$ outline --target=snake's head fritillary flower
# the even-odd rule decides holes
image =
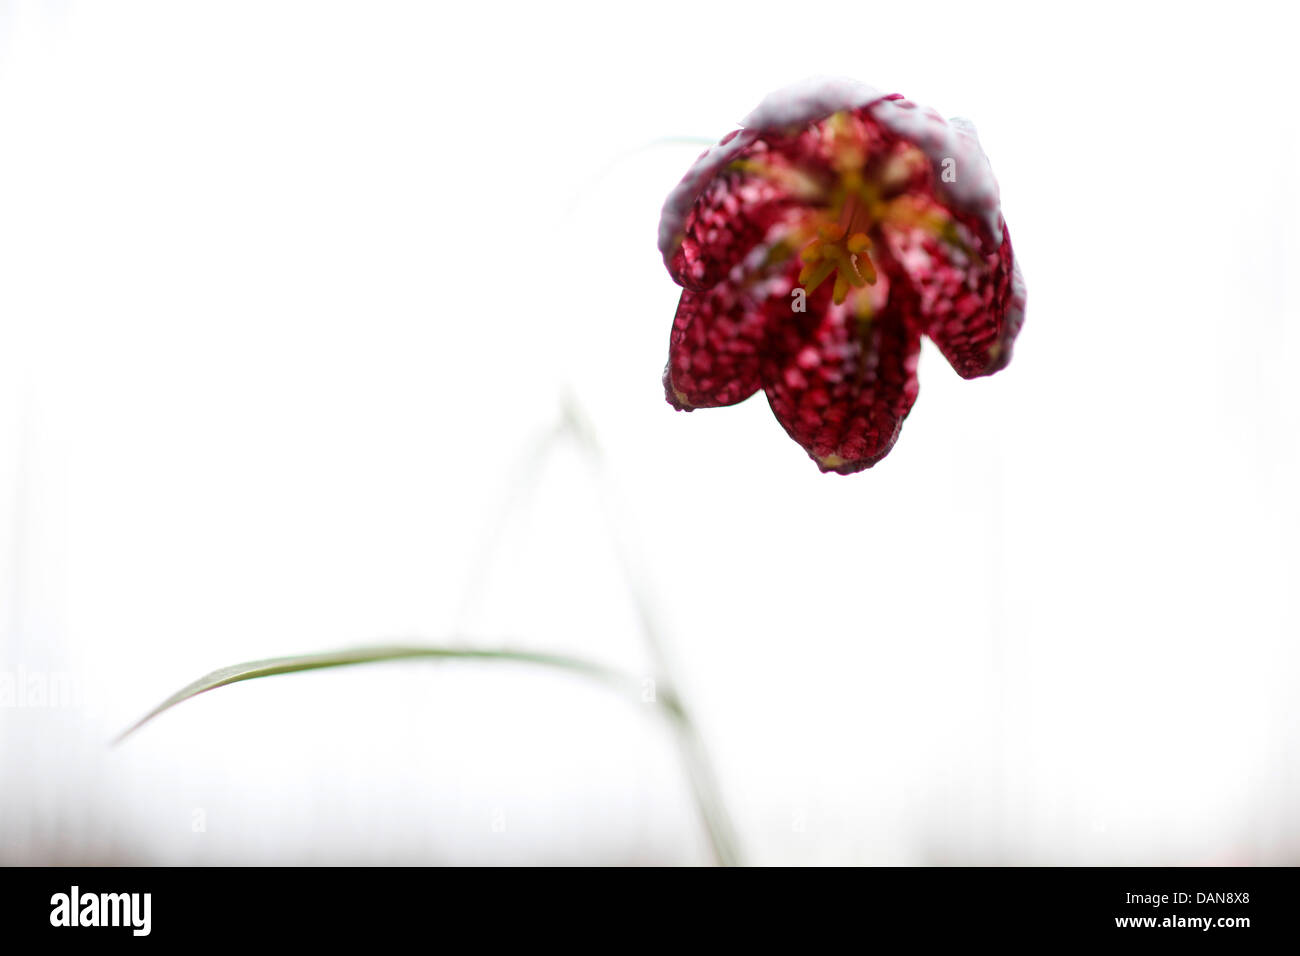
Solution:
[[[736,404],[762,388],[785,431],[825,470],[846,474],[870,467],[889,453],[918,393],[916,370],[922,334],[930,338],[962,377],[974,379],[1005,368],[1024,317],[1025,291],[1000,209],[998,187],[972,126],[852,81],[814,79],[771,95],[733,131],[699,158],[663,206],[658,243],[671,276],[684,288],[675,315],[664,382],[669,403],[682,410]]]

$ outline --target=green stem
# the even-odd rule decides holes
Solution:
[[[674,669],[654,611],[655,604],[642,572],[636,566],[630,548],[617,487],[605,466],[604,455],[594,431],[576,399],[566,396],[563,408],[563,426],[572,436],[588,460],[600,483],[603,503],[613,545],[627,587],[637,611],[643,637],[660,681],[670,686],[660,694],[672,715],[678,743],[701,817],[717,863],[722,866],[741,866],[738,841],[702,736],[675,690]]]

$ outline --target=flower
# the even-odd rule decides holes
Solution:
[[[852,473],[872,466],[890,451],[919,391],[916,372],[921,336],[927,335],[964,379],[990,375],[1006,367],[1024,317],[1025,290],[1000,210],[998,187],[972,126],[851,80],[818,79],[775,92],[717,145],[703,153],[664,203],[658,242],[669,273],[683,288],[674,320],[664,381],[668,401],[680,410],[737,404],[762,388],[777,419],[825,472]]]

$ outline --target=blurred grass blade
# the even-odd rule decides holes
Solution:
[[[310,670],[396,660],[425,659],[492,660],[530,664],[573,672],[610,684],[633,690],[634,683],[630,678],[591,662],[568,656],[510,649],[482,649],[389,645],[357,648],[325,653],[265,659],[228,666],[211,672],[173,694],[117,737],[112,743],[119,743],[159,715],[185,701],[215,688],[246,680]]]

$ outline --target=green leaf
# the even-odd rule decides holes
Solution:
[[[575,673],[628,690],[635,689],[631,678],[597,664],[577,658],[561,655],[503,648],[484,649],[390,645],[358,648],[318,654],[273,658],[242,663],[218,669],[200,678],[169,697],[117,737],[112,743],[119,743],[156,717],[175,706],[200,694],[240,681],[310,670],[396,660],[429,659],[489,660],[530,664]]]

